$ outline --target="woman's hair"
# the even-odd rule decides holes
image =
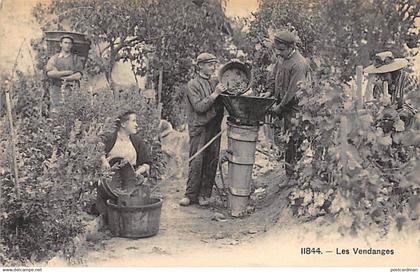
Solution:
[[[129,120],[129,116],[132,114],[136,114],[136,112],[129,110],[118,116],[115,122],[115,129],[118,130],[120,129],[123,123]]]

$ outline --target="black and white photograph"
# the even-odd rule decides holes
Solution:
[[[0,0],[0,268],[2,272],[79,270],[94,271],[164,268],[226,269],[271,268],[277,271],[419,271],[420,263],[420,14],[420,0]]]

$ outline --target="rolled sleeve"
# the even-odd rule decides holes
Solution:
[[[51,57],[48,61],[45,67],[45,71],[48,72],[55,70],[57,70],[56,66],[57,56],[58,55],[55,55]]]

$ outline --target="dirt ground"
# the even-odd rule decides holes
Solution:
[[[215,265],[226,262],[230,263],[230,259],[222,260],[215,259],[211,260],[200,260],[196,258],[188,258],[183,261],[178,257],[198,254],[209,255],[216,251],[223,251],[235,249],[254,242],[263,234],[267,232],[276,222],[278,217],[284,210],[287,191],[279,191],[273,187],[280,187],[271,180],[278,179],[278,174],[273,173],[259,180],[256,185],[273,193],[260,200],[255,201],[256,209],[251,215],[243,218],[232,218],[224,208],[218,203],[214,203],[206,209],[197,205],[181,207],[177,204],[183,196],[185,185],[185,179],[177,179],[166,182],[156,194],[163,197],[163,203],[159,233],[153,237],[141,239],[112,238],[107,240],[88,242],[90,246],[85,259],[87,266],[120,265],[125,266],[148,265]],[[226,218],[218,220],[214,219],[215,213],[223,214]],[[214,192],[214,199],[221,198]],[[283,219],[283,224],[287,224],[287,220]]]
[[[382,240],[374,236],[364,235],[356,238],[342,237],[337,230],[337,225],[325,223],[322,219],[306,223],[299,223],[290,214],[286,201],[289,190],[280,189],[279,184],[283,183],[283,172],[279,169],[253,180],[257,188],[265,188],[268,193],[262,198],[253,202],[256,207],[255,211],[245,218],[230,218],[226,210],[215,207],[203,208],[198,206],[180,207],[177,202],[182,198],[185,185],[185,179],[174,179],[163,184],[158,194],[164,198],[159,232],[156,236],[140,239],[131,239],[112,237],[107,232],[99,232],[97,236],[88,237],[88,241],[83,253],[83,262],[77,266],[121,266],[125,267],[142,266],[357,266],[420,266],[418,259],[420,248],[419,226],[414,226],[404,232],[389,236],[387,240]],[[350,249],[354,247],[396,250],[394,255],[356,256],[351,254],[347,256],[337,255],[336,250]],[[320,247],[324,254],[303,255],[299,252],[301,247]],[[220,221],[212,220],[216,211],[226,215],[226,220]],[[47,266],[63,266],[64,262],[55,259]],[[329,249],[333,253],[326,253]]]
[[[170,162],[170,167],[155,195],[164,198],[161,214],[160,229],[156,236],[140,239],[130,239],[114,237],[107,231],[94,232],[86,237],[87,241],[80,251],[81,260],[76,266],[122,266],[126,267],[139,266],[352,266],[420,266],[416,256],[420,256],[420,225],[412,224],[402,232],[392,231],[386,240],[374,235],[374,231],[366,230],[357,237],[343,237],[339,231],[340,223],[329,223],[321,217],[314,221],[302,223],[292,216],[287,203],[287,197],[291,189],[285,189],[284,171],[278,162],[260,152],[256,153],[252,184],[257,193],[251,194],[251,203],[256,209],[244,218],[232,218],[223,206],[219,195],[214,191],[213,196],[214,202],[208,209],[196,205],[181,207],[177,204],[183,196],[186,185],[186,170],[181,173],[175,170],[187,169],[187,151],[180,148],[174,148],[174,143],[184,142],[186,135],[175,131],[167,141],[162,142],[164,150],[173,155],[176,162]],[[346,255],[336,253],[348,249],[357,248],[394,249],[395,255]],[[276,153],[270,149],[269,141],[260,134],[257,148],[267,154]],[[320,248],[323,254],[301,255],[301,247]],[[46,266],[68,266],[67,261],[55,257]],[[221,150],[227,149],[226,136],[222,135]],[[222,214],[225,218],[221,220],[215,220],[216,213]],[[221,180],[219,174],[215,182],[221,187]],[[227,173],[226,163],[223,172]]]
[[[419,266],[420,262],[415,257],[420,255],[420,226],[413,224],[402,232],[391,232],[386,240],[374,235],[375,231],[366,230],[357,237],[345,237],[339,232],[340,221],[345,220],[339,218],[337,223],[329,223],[322,217],[304,224],[291,215],[291,211],[287,204],[287,198],[291,189],[285,187],[284,171],[281,163],[269,156],[277,152],[266,137],[260,133],[257,149],[264,152],[257,152],[253,173],[252,187],[256,190],[251,196],[251,205],[256,208],[243,218],[231,218],[219,195],[214,191],[213,196],[214,203],[206,209],[197,205],[181,207],[177,204],[183,196],[186,185],[186,175],[187,163],[187,149],[179,147],[185,145],[187,135],[174,130],[162,144],[163,151],[171,156],[166,173],[154,196],[163,198],[159,233],[155,236],[141,239],[132,239],[113,237],[106,229],[86,235],[86,243],[80,248],[78,266],[122,266],[126,267],[139,266],[354,266]],[[391,249],[396,252],[392,255],[346,255],[336,253],[348,249],[358,248]],[[321,248],[322,254],[301,255],[301,247]],[[46,266],[68,266],[67,261],[55,257]],[[221,151],[227,149],[226,135],[222,135]],[[215,181],[221,188],[221,181],[219,173]],[[222,172],[227,173],[226,163]],[[215,214],[219,216],[216,221]]]

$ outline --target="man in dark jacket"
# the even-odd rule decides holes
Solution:
[[[299,89],[300,84],[310,81],[310,67],[308,62],[296,48],[297,36],[289,31],[279,31],[274,38],[274,49],[281,59],[278,59],[269,78],[269,87],[267,92],[262,95],[265,97],[274,96],[277,100],[273,110],[279,119],[283,118],[284,122],[284,127],[285,133],[291,133],[285,152],[285,164],[286,174],[290,179],[293,175],[294,165],[301,155],[299,151],[299,148],[303,140],[301,136],[296,133],[293,133],[291,120],[299,110],[297,92]]]
[[[189,81],[186,91],[186,98],[190,144],[190,149],[189,154],[190,158],[200,150],[210,140],[220,132],[221,128],[221,122],[223,118],[223,107],[217,98],[225,89],[217,80],[211,78],[215,71],[216,57],[208,53],[202,53],[197,58],[196,62],[198,70],[197,74],[194,79]],[[189,169],[187,185],[185,196],[180,202],[180,206],[187,206],[191,204],[198,203],[203,206],[209,204],[209,199],[211,195],[217,168],[220,148],[220,137],[215,140],[205,149],[189,163]]]

